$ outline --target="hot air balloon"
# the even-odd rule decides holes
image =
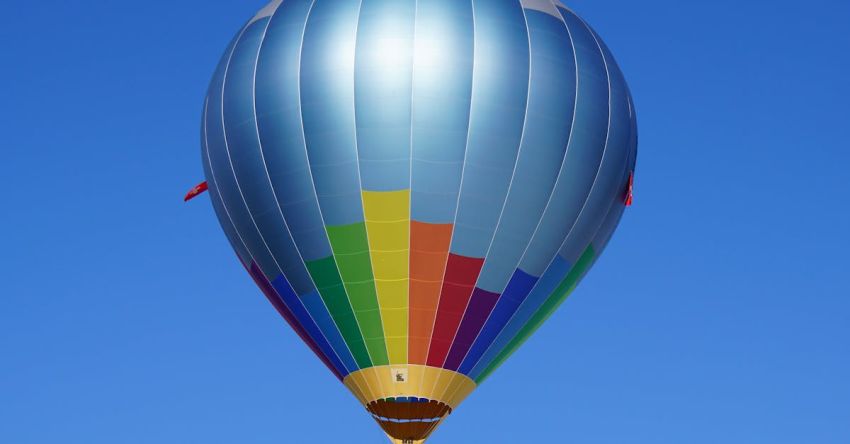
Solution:
[[[421,443],[559,307],[603,251],[630,200],[637,142],[635,112],[627,84],[608,48],[585,22],[557,0],[280,0],[269,3],[245,24],[227,48],[213,76],[203,108],[202,154],[205,176],[216,215],[239,259],[268,299],[301,338],[355,397],[395,443]]]

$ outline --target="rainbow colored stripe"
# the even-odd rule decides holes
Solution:
[[[392,396],[450,400],[452,407],[497,368],[544,322],[573,290],[607,244],[622,215],[624,193],[635,162],[637,136],[633,106],[625,81],[607,48],[586,24],[555,0],[290,0],[270,3],[244,27],[230,45],[213,78],[205,104],[202,131],[203,161],[215,211],[234,250],[266,296],[314,352],[365,403]]]

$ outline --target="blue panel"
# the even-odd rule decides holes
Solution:
[[[357,369],[350,354],[348,354],[345,365],[340,359],[335,350],[341,350],[337,347],[332,347],[304,305],[307,300],[319,298],[318,294],[314,292],[304,296],[302,301],[294,292],[292,288],[282,275],[272,282],[272,286],[293,314],[299,323],[316,343],[319,348],[337,370],[343,377]],[[342,349],[348,351],[343,342]],[[339,335],[338,330],[335,334]]]
[[[523,327],[567,275],[572,267],[562,256],[557,256],[520,306],[513,317],[498,335],[489,348],[478,362],[474,364],[473,368],[468,374],[472,379],[476,379],[489,365],[508,344]]]
[[[265,276],[270,280],[278,276],[281,272],[265,245],[250,215],[237,186],[228,154],[223,122],[222,101],[222,92],[220,88],[223,84],[222,79],[214,79],[212,83],[215,87],[209,90],[206,120],[210,173],[208,180],[212,179],[210,184],[214,186],[220,195],[223,203],[227,208],[235,228],[241,237],[247,249]],[[240,36],[239,41],[246,37],[259,35],[264,27],[264,22],[255,22],[246,29]],[[227,63],[230,64],[233,58],[229,58]]]
[[[527,30],[523,12],[518,2],[508,2],[501,0],[487,0],[474,3],[475,39],[472,103],[466,160],[451,252],[466,257],[483,257],[489,245],[507,193],[521,139],[525,117],[529,76],[529,54]]]
[[[394,191],[410,188],[411,100],[411,87],[413,67],[413,40],[416,0],[363,0],[358,25],[354,75],[355,87],[357,135],[357,145],[363,190],[374,191]]]
[[[268,177],[259,142],[254,111],[254,74],[259,48],[269,19],[262,19],[250,25],[235,48],[225,79],[224,96],[224,125],[226,133],[226,148],[235,177],[238,190],[260,235],[263,246],[268,248],[277,265],[298,294],[303,294],[315,288],[289,233],[280,211]]]
[[[578,258],[597,232],[614,200],[619,206],[624,202],[624,178],[628,177],[628,160],[630,152],[630,141],[633,115],[630,108],[627,89],[623,77],[607,49],[602,46],[611,84],[611,113],[610,126],[603,160],[589,196],[582,209],[577,221],[567,237],[561,254],[569,260]]]
[[[563,162],[572,125],[576,94],[576,68],[571,41],[563,23],[560,19],[536,10],[526,10],[531,47],[531,62],[529,95],[525,126],[516,167],[511,183],[507,200],[478,282],[477,287],[490,292],[501,293],[514,272],[530,240],[548,202]]]
[[[333,319],[325,305],[318,291],[314,291],[300,297],[301,301],[305,306],[328,341],[349,370],[354,371],[359,369],[351,353]]]
[[[468,374],[510,319],[534,286],[538,281],[537,277],[529,275],[521,270],[517,270],[501,296],[491,314],[463,361],[459,369],[460,373]]]
[[[454,221],[469,124],[473,63],[473,28],[472,6],[470,0],[417,0],[416,33],[414,50],[415,68],[413,83],[411,211],[413,220],[429,223],[450,223]]]
[[[563,14],[573,42],[578,68],[578,85],[575,120],[565,160],[554,191],[536,232],[520,264],[520,268],[533,275],[542,273],[554,256],[571,228],[575,223],[593,184],[604,150],[608,130],[609,110],[609,89],[604,60],[594,37],[586,26],[573,14]]]
[[[356,0],[339,0],[335,1],[317,1],[313,7],[306,27],[303,45],[300,77],[302,114],[305,138],[314,181],[325,223],[332,226],[346,225],[363,221],[357,153],[355,140],[354,79],[355,40],[360,2]]]
[[[312,0],[288,0],[277,10],[268,27],[258,60],[256,76],[256,90],[263,92],[256,97],[256,111],[262,150],[269,174],[278,202],[295,242],[306,262],[331,256],[331,250],[324,228],[318,203],[313,187],[302,127],[299,87],[300,58],[302,37]]]

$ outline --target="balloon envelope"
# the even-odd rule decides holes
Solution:
[[[420,442],[537,329],[577,285],[604,248],[621,218],[635,161],[637,140],[635,115],[628,88],[610,52],[590,27],[557,0],[291,0],[271,2],[247,23],[229,45],[213,77],[204,106],[202,132],[203,164],[216,214],[236,253],[259,287],[298,334],[365,407],[393,440]]]

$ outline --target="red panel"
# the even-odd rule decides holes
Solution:
[[[444,281],[467,286],[473,286],[477,279],[483,265],[484,258],[473,258],[452,254],[450,253],[448,258]]]
[[[450,254],[447,263],[447,267],[438,307],[433,333],[428,355],[427,366],[441,367],[445,360],[468,303],[484,262],[484,258],[473,258]]]

